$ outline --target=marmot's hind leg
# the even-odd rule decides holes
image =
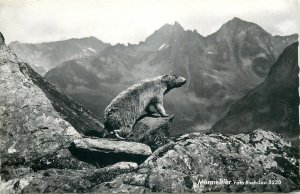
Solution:
[[[156,111],[152,111],[150,108],[151,104],[150,104],[145,108],[145,112],[150,115],[154,114],[155,112]]]

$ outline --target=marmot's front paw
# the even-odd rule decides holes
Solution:
[[[168,115],[166,114],[167,115],[162,117],[174,117],[175,115],[173,113]]]
[[[170,117],[174,117],[176,115],[173,113],[168,116]]]

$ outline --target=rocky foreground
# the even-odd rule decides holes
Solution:
[[[191,192],[226,191],[287,192],[299,189],[299,171],[298,152],[290,144],[274,133],[261,130],[256,130],[248,134],[233,135],[228,137],[218,134],[187,134],[172,140],[170,138],[171,123],[174,117],[162,118],[154,116],[142,118],[136,125],[128,141],[122,141],[86,136],[87,126],[81,126],[78,130],[79,123],[71,122],[82,113],[75,111],[70,111],[66,114],[61,114],[62,109],[55,108],[55,101],[49,99],[52,90],[48,90],[48,94],[36,83],[31,74],[33,70],[28,69],[28,65],[19,60],[17,56],[0,39],[0,142],[1,172],[0,193],[41,192]],[[227,184],[211,184],[207,181],[218,181],[222,179]],[[88,126],[98,126],[92,124]],[[242,180],[246,184],[241,184]],[[89,116],[85,118],[93,118]]]
[[[271,132],[266,132],[262,130],[257,130],[252,133],[246,135],[242,134],[234,136],[226,137],[219,134],[203,135],[205,134],[190,134],[184,135],[172,142],[160,148],[149,157],[144,163],[140,165],[136,171],[120,175],[113,179],[100,184],[94,187],[92,191],[117,192],[204,192],[212,191],[235,192],[264,192],[268,191],[277,192],[288,192],[299,188],[298,162],[295,156],[296,152],[290,145]],[[261,185],[257,184],[225,185],[216,185],[200,184],[199,181],[214,181],[220,179],[234,182],[243,181],[267,181],[280,181],[280,184],[267,184]]]
[[[10,172],[6,171],[7,166],[4,166],[2,173],[7,173],[1,189],[11,193],[18,192],[127,192],[139,193],[142,192],[205,192],[212,191],[235,192],[288,192],[299,189],[299,165],[297,159],[297,152],[286,142],[280,137],[270,132],[266,132],[262,130],[258,130],[246,135],[243,134],[227,137],[217,134],[206,135],[202,134],[190,134],[184,135],[169,143],[159,148],[142,163],[139,166],[137,162],[121,162],[101,168],[86,164],[76,168],[66,167],[64,161],[58,159],[54,162],[58,165],[54,168],[34,169],[30,166],[16,167]],[[218,184],[211,185],[202,181],[217,181],[222,180],[232,181],[231,184]],[[100,164],[106,158],[98,158]],[[238,180],[246,183],[237,185]],[[72,158],[72,156],[63,156],[61,152],[62,157]],[[103,154],[100,149],[98,154]],[[254,183],[256,181],[264,184]],[[136,146],[136,151],[140,148]]]

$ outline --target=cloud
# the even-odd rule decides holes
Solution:
[[[106,42],[114,43],[137,43],[144,40],[148,36],[160,27],[166,23],[172,23],[177,20],[185,29],[196,29],[200,34],[205,35],[213,33],[224,23],[234,17],[238,17],[258,24],[273,34],[286,35],[298,32],[297,11],[297,0],[249,0],[245,1],[237,0],[135,0],[0,0],[0,29],[4,34],[8,42],[16,40],[23,42],[38,42],[59,40],[76,37],[95,36]]]

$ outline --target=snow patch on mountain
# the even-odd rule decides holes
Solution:
[[[164,43],[164,44],[161,45],[158,50],[160,51],[161,50],[165,49],[169,47],[169,45]]]
[[[97,52],[93,49],[94,48],[89,47],[87,49],[95,53]]]

